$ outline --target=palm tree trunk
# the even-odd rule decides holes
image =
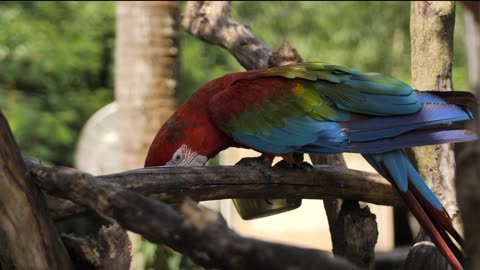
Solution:
[[[178,4],[174,1],[119,1],[117,5],[117,32],[115,58],[115,97],[118,102],[121,120],[120,139],[123,150],[121,164],[122,170],[143,167],[145,157],[149,147],[156,133],[161,126],[173,112],[176,106],[175,93],[178,87],[178,28],[177,24]]]

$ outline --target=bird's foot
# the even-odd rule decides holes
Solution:
[[[282,160],[280,161],[274,165],[274,167],[287,168],[296,168],[301,169],[308,172],[311,172],[314,168],[310,163],[306,162],[303,161],[303,162],[296,164],[289,164],[284,160]]]
[[[298,167],[308,172],[312,171],[314,169],[313,165],[307,162],[303,162],[299,164]]]
[[[271,169],[272,160],[268,158],[265,158],[263,154],[262,156],[258,157],[242,158],[238,163],[237,161],[236,165],[243,166],[249,166],[253,167],[259,171],[264,175],[267,180],[270,180],[272,176]]]
[[[297,153],[293,153],[283,156],[283,160],[280,161],[274,165],[274,167],[289,168],[298,168],[306,171],[309,172],[314,169],[313,168],[313,167],[310,163],[303,161],[303,154]]]

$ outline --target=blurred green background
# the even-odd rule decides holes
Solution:
[[[81,128],[89,117],[97,110],[113,100],[113,62],[115,31],[115,2],[79,2],[75,1],[43,2],[27,1],[23,2],[3,1],[0,6],[0,105],[12,128],[16,139],[24,155],[38,157],[48,164],[72,166],[74,148]],[[286,38],[301,54],[305,60],[320,60],[372,72],[382,72],[410,82],[409,2],[297,2],[291,1],[272,3],[267,1],[249,2],[235,0],[232,4],[232,14],[235,19],[250,26],[258,38],[276,50]],[[190,36],[182,30],[181,45],[181,89],[179,96],[182,102],[196,89],[209,80],[227,72],[242,70],[241,66],[224,49],[204,43]],[[466,89],[462,6],[457,4],[457,18],[455,40],[454,84],[457,89]]]
[[[113,78],[115,34],[115,2],[80,2],[74,1],[42,2],[26,1],[22,2],[2,1],[0,7],[0,108],[6,116],[24,156],[34,156],[51,165],[73,166],[73,153],[81,128],[93,113],[113,100]],[[370,72],[382,72],[410,82],[409,2],[309,2],[297,1],[275,2],[260,1],[254,2],[232,1],[232,17],[251,27],[258,38],[275,49],[286,39],[297,49],[306,61],[319,60],[355,68]],[[182,103],[196,89],[209,80],[228,72],[242,70],[241,66],[224,49],[204,43],[181,30],[181,87],[179,95]],[[467,86],[465,62],[463,7],[458,3],[455,31],[455,54],[453,72],[455,88],[465,90]],[[189,263],[176,256],[167,268],[174,269],[185,269]],[[145,254],[153,254],[156,248],[147,244],[143,246]]]
[[[48,164],[72,166],[74,149],[81,127],[96,110],[113,100],[113,62],[115,31],[115,2],[41,2],[27,1],[23,2],[3,1],[0,7],[0,106],[10,123],[17,141],[24,155],[38,157]],[[409,2],[298,2],[290,1],[274,3],[263,1],[255,2],[233,1],[232,14],[235,19],[249,25],[260,40],[276,49],[286,38],[301,54],[305,60],[321,60],[366,71],[382,72],[409,81],[410,77]],[[210,79],[243,68],[224,49],[201,42],[182,31],[181,48],[181,89],[179,96],[183,102],[196,89]],[[462,6],[457,4],[457,16],[455,42],[454,81],[456,89],[466,89]]]

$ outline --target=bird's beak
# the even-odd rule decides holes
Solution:
[[[205,156],[201,155],[197,155],[190,163],[188,166],[204,166],[208,160],[209,159]]]

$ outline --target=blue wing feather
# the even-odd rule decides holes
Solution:
[[[340,125],[348,131],[350,141],[366,141],[384,138],[393,137],[409,131],[437,124],[467,120],[471,118],[471,116],[458,106],[450,104],[429,103],[423,105],[422,109],[418,112],[413,114],[399,116],[379,117],[365,117],[362,119],[344,122]]]

